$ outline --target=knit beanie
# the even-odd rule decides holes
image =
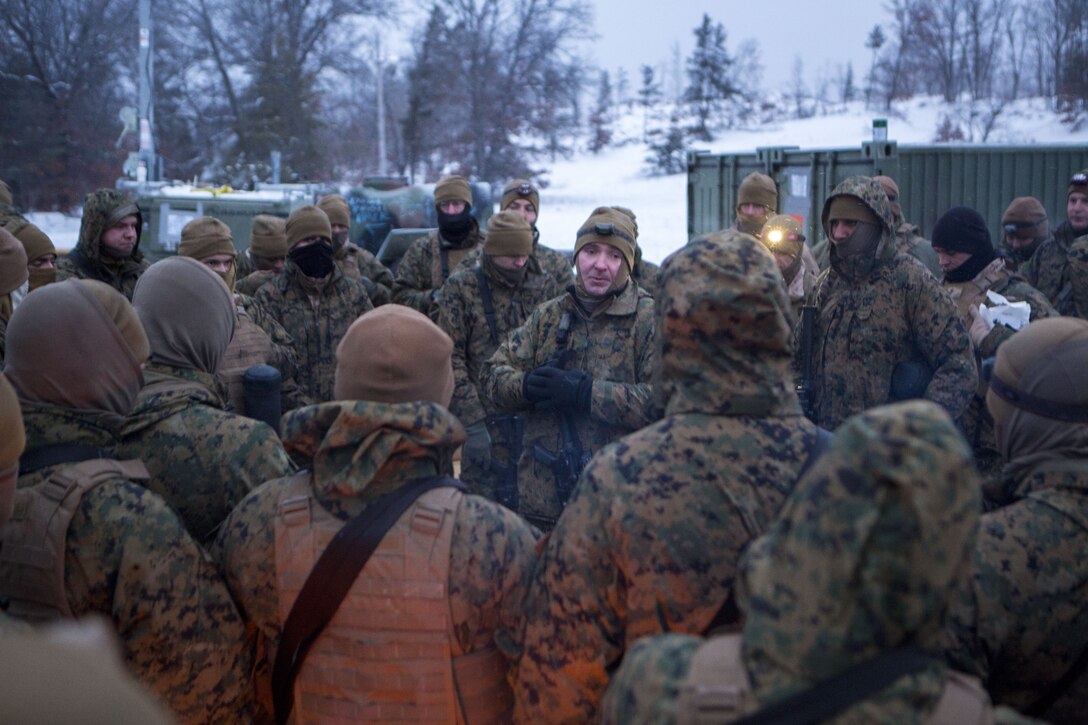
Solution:
[[[5,228],[0,227],[0,296],[5,295],[20,287],[28,279],[27,254],[23,246],[14,235]]]
[[[634,268],[635,242],[635,233],[632,221],[627,215],[610,207],[597,207],[578,231],[574,251],[575,260],[582,248],[591,243],[607,244],[619,250],[625,260],[628,273]]]
[[[179,255],[192,258],[199,261],[211,256],[226,254],[236,256],[230,227],[218,219],[208,216],[203,216],[192,220],[183,227],[178,251]]]
[[[465,203],[469,209],[472,205],[472,194],[469,182],[463,177],[459,175],[451,175],[443,178],[436,184],[434,193],[435,207],[445,202],[460,201]]]
[[[882,222],[878,214],[860,198],[850,194],[841,194],[831,199],[827,216],[828,222],[835,220],[843,220],[863,222],[882,227]]]
[[[945,273],[945,280],[951,282],[964,282],[972,279],[994,259],[995,253],[990,233],[984,220],[978,212],[967,207],[956,207],[946,212],[937,222],[932,233],[932,245],[934,249],[968,253],[973,255],[958,267]]]
[[[357,318],[348,329],[337,348],[334,393],[335,400],[365,400],[389,403],[428,401],[448,406],[452,396],[454,381],[451,358],[453,346],[450,337],[422,313],[399,304],[387,304],[370,311]]]
[[[1004,234],[1014,233],[1022,229],[1032,228],[1034,232],[1033,239],[1046,239],[1049,235],[1049,225],[1046,210],[1038,199],[1030,196],[1015,198],[1003,213],[1001,221]]]
[[[482,253],[492,256],[528,256],[532,254],[533,244],[532,226],[518,213],[511,211],[500,211],[490,217]]]
[[[772,178],[759,172],[752,172],[742,182],[738,190],[737,201],[737,208],[744,204],[758,204],[773,212],[777,211],[778,196],[777,189]]]
[[[15,392],[5,376],[0,372],[0,475],[18,461],[25,446],[25,432],[19,403]]]
[[[500,202],[500,210],[504,210],[515,200],[519,198],[527,198],[532,204],[538,216],[540,212],[539,197],[539,193],[537,188],[527,180],[523,179],[515,179],[507,184],[504,188]],[[436,202],[437,200],[437,188],[436,190]]]
[[[633,228],[636,242],[638,238],[638,229],[637,218],[634,212],[630,208],[614,205],[609,207],[620,212],[629,218]]]
[[[258,215],[253,218],[250,245],[251,254],[267,258],[285,257],[288,251],[286,236],[285,219],[274,215]]]
[[[350,226],[350,208],[345,198],[338,194],[331,194],[323,196],[316,205],[327,214],[330,224],[348,227]]]
[[[15,219],[4,226],[24,246],[28,263],[47,255],[56,253],[55,245],[43,231],[35,225],[24,219]]]
[[[293,210],[286,221],[286,238],[288,251],[301,241],[313,237],[323,237],[331,243],[332,234],[330,220],[326,213],[316,206],[309,205]]]
[[[796,258],[802,251],[805,239],[801,225],[795,217],[789,215],[779,214],[769,218],[763,228],[760,239],[766,248],[772,252],[786,254],[792,258]]]
[[[1084,169],[1074,174],[1071,178],[1067,191],[1067,199],[1070,194],[1077,192],[1088,194],[1088,169]]]

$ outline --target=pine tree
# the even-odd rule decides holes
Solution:
[[[595,105],[589,119],[591,134],[589,144],[589,150],[596,155],[611,142],[612,136],[611,122],[612,118],[613,95],[610,77],[608,71],[602,71]]]
[[[660,85],[655,78],[655,72],[653,66],[647,65],[641,65],[642,84],[638,92],[639,103],[643,110],[643,128],[642,139],[644,143],[648,140],[648,121],[651,110],[661,99],[661,90]]]
[[[658,143],[650,146],[651,154],[645,158],[654,173],[661,174],[672,174],[685,172],[687,166],[686,147],[683,130],[680,125],[678,116],[674,113],[670,118],[670,125],[662,140]]]
[[[726,33],[721,23],[713,23],[708,14],[704,14],[701,25],[694,30],[697,45],[687,60],[687,72],[689,83],[684,98],[695,107],[697,122],[694,131],[696,137],[705,141],[712,140],[709,124],[710,117],[720,114],[725,101],[737,94],[738,90],[730,75],[735,60],[726,52]]]

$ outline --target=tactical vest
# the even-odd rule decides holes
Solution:
[[[450,275],[465,257],[476,248],[479,244],[463,248],[443,248],[438,233],[430,240],[431,258],[431,283],[432,289],[441,289]]]
[[[455,516],[463,494],[452,488],[439,488],[422,495],[387,533],[327,626],[311,647],[295,680],[294,721],[470,724],[507,722],[512,711],[512,695],[506,682],[507,661],[493,645],[466,655],[453,632],[448,590],[450,549]],[[284,622],[316,561],[343,524],[315,501],[307,474],[292,477],[280,497],[275,523],[277,576],[280,619]]]
[[[254,365],[269,364],[272,357],[272,343],[267,333],[261,328],[239,307],[233,336],[221,361],[216,376],[226,389],[228,401],[232,404],[235,413],[245,415],[243,376],[246,370]]]
[[[16,490],[14,512],[10,520],[0,528],[0,595],[9,600],[8,615],[34,622],[74,616],[68,603],[65,584],[66,541],[68,528],[85,494],[100,484],[120,478],[140,483],[146,482],[150,475],[140,460],[92,459],[60,468],[38,485]]]
[[[960,317],[970,325],[970,308],[976,309],[986,298],[986,293],[997,284],[1011,276],[1002,258],[997,258],[990,263],[973,279],[965,282],[945,283],[954,298]],[[1018,300],[1010,299],[1010,302]]]
[[[753,693],[741,654],[742,640],[741,635],[726,635],[706,640],[696,651],[687,679],[680,687],[677,702],[677,722],[699,725],[714,725],[731,722],[759,710],[760,706]],[[988,696],[977,679],[949,670],[941,697],[935,709],[926,720],[927,725],[991,725],[994,721],[993,710]]]

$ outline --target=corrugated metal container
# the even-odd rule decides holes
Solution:
[[[899,146],[896,141],[864,142],[859,149],[801,149],[797,147],[759,148],[752,154],[728,154],[690,153],[688,163],[688,233],[694,236],[728,227],[733,222],[737,188],[745,176],[756,171],[772,176],[779,187],[779,212],[802,216],[809,243],[823,236],[819,219],[825,198],[837,184],[850,175],[885,175],[897,180],[905,220],[919,226],[927,239],[937,219],[950,208],[961,205],[974,208],[988,221],[995,243],[1001,239],[1000,218],[1012,198],[1033,195],[1044,204],[1053,228],[1066,218],[1066,192],[1071,174],[1088,167],[1088,147],[1081,145],[991,146]]]

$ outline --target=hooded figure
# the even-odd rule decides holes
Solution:
[[[133,301],[150,341],[150,359],[144,371],[146,381],[123,431],[122,453],[144,461],[152,477],[147,487],[164,497],[175,509],[195,538],[206,543],[237,502],[264,481],[284,475],[293,470],[277,436],[267,424],[225,411],[215,373],[225,354],[234,329],[236,312],[232,296],[224,281],[207,266],[188,257],[170,257],[152,265],[138,283]]]
[[[494,214],[489,220],[487,236],[477,263],[472,268],[456,270],[443,287],[444,304],[440,312],[439,323],[453,341],[453,366],[456,384],[450,410],[467,426],[468,440],[462,452],[461,478],[478,492],[497,500],[500,475],[492,471],[494,462],[505,468],[508,483],[510,466],[516,473],[517,461],[509,459],[519,444],[516,424],[507,417],[496,421],[494,412],[482,391],[482,370],[501,342],[525,321],[536,307],[562,292],[554,277],[532,262],[534,247],[532,226],[518,213],[511,210]],[[504,502],[516,509],[517,503],[505,498]]]
[[[980,676],[995,700],[1055,723],[1081,722],[1088,707],[1088,675],[1081,663],[1088,646],[1088,612],[1083,605],[1088,595],[1088,381],[1083,373],[1088,363],[1088,321],[1067,317],[1054,317],[1029,324],[998,349],[986,401],[994,421],[998,448],[1007,465],[984,491],[999,507],[982,517],[972,581],[952,612],[945,644],[955,665]]]
[[[438,226],[435,231],[413,242],[405,252],[397,267],[392,300],[397,303],[415,308],[437,321],[441,302],[441,288],[452,272],[460,266],[467,267],[475,262],[471,252],[482,244],[484,236],[476,219],[472,214],[472,191],[468,180],[458,174],[442,178],[436,185],[434,195]]]
[[[654,367],[653,298],[629,279],[634,256],[634,233],[628,216],[610,208],[599,208],[582,224],[575,241],[575,260],[579,270],[576,285],[536,308],[522,326],[511,332],[484,367],[482,376],[484,395],[496,412],[525,414],[525,437],[518,472],[519,512],[535,525],[546,530],[554,526],[584,463],[599,448],[652,422],[659,415],[652,402],[651,379]],[[577,462],[572,467],[551,461],[543,453],[565,451]],[[577,436],[581,451],[574,451],[573,438]]]
[[[769,530],[752,544],[741,559],[738,602],[745,615],[743,632],[710,639],[670,635],[645,639],[635,645],[613,677],[603,706],[603,722],[730,722],[809,690],[852,667],[867,669],[874,658],[900,647],[917,649],[918,669],[851,703],[827,722],[837,723],[897,723],[994,722],[994,713],[983,688],[972,678],[950,671],[939,658],[938,640],[945,611],[969,573],[980,505],[978,478],[971,465],[969,451],[945,412],[925,400],[876,408],[847,420],[824,453],[797,485]]]
[[[99,280],[107,284],[131,299],[136,282],[149,265],[139,248],[143,217],[139,207],[120,191],[103,188],[88,194],[85,200],[78,241],[74,249],[57,260],[57,280],[70,278]],[[107,233],[116,236],[118,240],[114,246],[102,239]]]
[[[81,617],[94,611],[110,619],[120,638],[126,664],[183,723],[232,721],[248,709],[250,668],[244,625],[222,580],[166,501],[144,487],[148,471],[137,461],[94,460],[113,459],[119,432],[142,384],[141,364],[149,354],[148,339],[130,303],[106,284],[89,280],[71,280],[45,286],[27,297],[12,319],[9,334],[13,345],[4,370],[20,398],[27,438],[14,517],[0,533],[0,595],[9,602],[8,613],[24,612],[35,619],[53,616]],[[34,571],[6,556],[5,547],[14,539],[24,551],[40,546],[63,552],[63,592],[55,592],[51,604],[46,596],[57,583],[53,561]],[[46,539],[47,527],[35,518],[42,514],[63,520],[63,510],[72,516],[66,528],[51,527],[62,537],[59,542]],[[66,487],[61,510],[52,476],[63,474],[85,483]]]
[[[658,289],[655,320],[659,352],[654,389],[665,409],[665,418],[610,445],[591,461],[543,550],[526,607],[525,643],[516,683],[517,717],[522,722],[593,722],[610,673],[637,638],[666,631],[700,633],[709,627],[733,589],[740,551],[767,528],[816,445],[818,428],[804,417],[791,381],[791,306],[775,261],[755,238],[729,229],[683,247],[664,262]]]
[[[869,177],[853,176],[838,184],[825,203],[821,220],[830,243],[830,268],[821,274],[811,301],[817,308],[814,340],[812,391],[816,422],[832,430],[853,414],[891,400],[893,373],[898,365],[910,364],[924,367],[930,375],[923,396],[943,405],[955,419],[962,414],[976,388],[978,380],[971,341],[951,299],[939,283],[915,258],[897,253],[890,203],[880,184]]]
[[[295,699],[295,719],[309,722],[308,709],[333,699],[338,712],[348,712],[358,721],[389,720],[392,707],[404,722],[506,722],[511,698],[505,679],[513,655],[523,596],[534,561],[535,535],[515,514],[489,500],[442,487],[423,494],[387,535],[310,651],[295,682],[308,693]],[[438,476],[466,436],[460,422],[446,410],[453,388],[450,339],[421,313],[398,305],[385,305],[358,318],[347,332],[337,351],[336,401],[295,410],[284,417],[284,439],[289,452],[309,469],[307,473],[266,483],[245,499],[226,521],[214,548],[231,587],[273,660],[286,616],[323,545],[309,546],[308,532],[326,542],[347,520],[368,510],[375,501],[417,479]],[[306,501],[307,516],[283,515],[291,501]],[[417,542],[429,559],[420,564],[411,543]],[[269,693],[270,681],[258,680],[258,691]],[[370,617],[351,617],[352,611],[365,607]],[[328,689],[329,676],[347,685]]]

